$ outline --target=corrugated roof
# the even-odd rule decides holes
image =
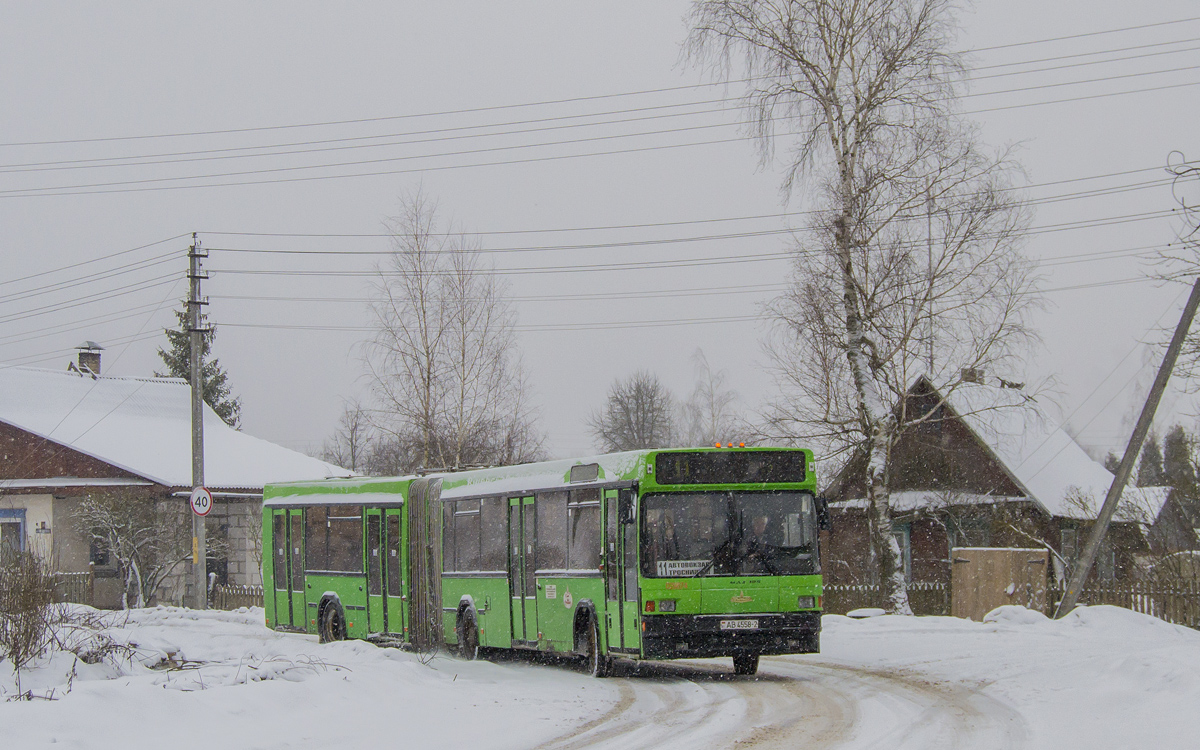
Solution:
[[[0,368],[0,420],[166,486],[189,487],[191,483],[190,389],[184,380],[170,378],[96,377],[69,372],[25,367]],[[260,489],[268,482],[308,480],[351,474],[347,470],[230,428],[205,404],[204,415],[206,486],[223,488]]]

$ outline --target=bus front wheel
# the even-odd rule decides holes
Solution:
[[[335,601],[330,601],[326,605],[320,617],[318,634],[320,643],[326,643],[339,640],[344,640],[346,636],[345,618],[340,605]]]
[[[759,654],[739,654],[733,656],[734,670],[735,674],[748,676],[756,674],[759,664]]]
[[[594,677],[607,677],[611,671],[611,661],[601,650],[598,625],[596,618],[591,617],[587,633],[587,665],[589,673]]]

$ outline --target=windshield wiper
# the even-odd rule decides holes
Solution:
[[[731,536],[714,550],[712,557],[698,570],[690,577],[699,577],[708,571],[715,563],[717,559],[735,540],[737,536]]]

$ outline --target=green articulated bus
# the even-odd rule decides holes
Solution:
[[[267,625],[276,629],[316,633],[325,641],[349,637],[396,642],[422,648],[450,645],[466,658],[476,658],[481,648],[523,649],[579,654],[597,677],[608,673],[613,658],[661,659],[732,656],[737,674],[755,674],[760,655],[818,652],[822,592],[817,533],[829,523],[824,501],[816,497],[811,450],[767,448],[636,450],[592,458],[386,479],[351,479],[269,485],[264,491],[264,582]]]

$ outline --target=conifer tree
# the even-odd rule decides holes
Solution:
[[[1152,433],[1147,438],[1143,447],[1138,465],[1137,486],[1141,487],[1160,486],[1164,484],[1162,453],[1157,437]]]
[[[203,399],[225,423],[236,429],[240,427],[241,397],[234,397],[228,381],[228,375],[221,367],[218,360],[210,357],[211,348],[216,335],[215,325],[201,336],[201,374]],[[159,348],[158,353],[166,366],[166,372],[155,372],[155,377],[172,377],[190,380],[191,354],[188,327],[188,315],[185,301],[183,309],[175,311],[178,329],[163,329],[168,339],[169,349]]]
[[[1192,459],[1192,452],[1195,440],[1181,425],[1174,425],[1163,439],[1162,454],[1163,478],[1166,484],[1182,492],[1185,496],[1195,498],[1197,494],[1197,479],[1195,466]]]

